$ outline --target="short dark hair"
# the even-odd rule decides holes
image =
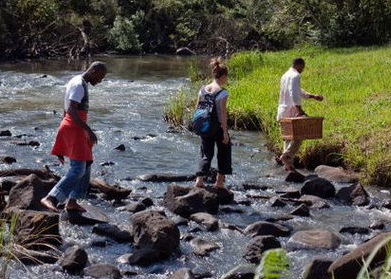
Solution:
[[[297,57],[293,59],[292,64],[293,66],[300,65],[301,65],[305,66],[305,62],[303,58],[299,57]]]

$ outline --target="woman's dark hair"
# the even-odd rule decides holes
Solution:
[[[223,63],[223,59],[220,57],[215,57],[217,58],[212,58],[210,62],[210,65],[213,77],[215,78],[219,78],[225,75],[228,75],[228,70],[227,66]]]

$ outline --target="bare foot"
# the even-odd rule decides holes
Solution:
[[[225,176],[224,174],[218,173],[217,176],[216,180],[215,187],[220,188],[224,188]]]
[[[195,183],[194,185],[195,187],[204,188],[206,187],[204,183]]]
[[[47,197],[42,198],[40,202],[41,202],[41,204],[50,210],[54,211],[55,212],[59,212],[59,209],[56,207],[55,202],[55,198],[50,196],[45,196]]]
[[[205,188],[204,179],[204,177],[198,176],[196,179],[194,186],[197,187],[201,188]]]
[[[75,200],[69,200],[65,207],[67,211],[73,211],[86,212],[87,210],[76,202]]]

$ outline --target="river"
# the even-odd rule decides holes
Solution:
[[[163,110],[170,97],[187,82],[187,70],[191,61],[189,58],[166,56],[147,56],[143,57],[103,57],[99,59],[107,63],[108,74],[101,84],[90,88],[90,104],[89,123],[96,131],[100,143],[94,147],[94,162],[92,176],[133,189],[133,193],[147,195],[160,202],[168,184],[162,183],[146,183],[138,181],[126,181],[122,179],[149,173],[191,174],[195,172],[199,155],[199,138],[186,132],[172,133],[169,125],[163,121]],[[49,152],[62,115],[64,85],[73,75],[77,74],[88,65],[88,61],[39,60],[37,61],[0,64],[0,130],[10,130],[14,136],[22,135],[22,140],[35,140],[41,143],[39,147],[19,146],[10,143],[8,139],[0,138],[0,153],[15,157],[18,162],[10,166],[0,163],[0,169],[13,168],[40,168],[45,165],[62,175],[68,166],[61,167]],[[250,238],[235,231],[222,229],[218,232],[196,232],[197,236],[205,237],[219,244],[222,248],[203,258],[192,255],[192,249],[188,243],[181,241],[181,256],[145,268],[120,264],[116,265],[123,271],[132,270],[139,273],[131,278],[166,278],[168,273],[182,267],[212,272],[214,278],[218,278],[238,264],[245,262],[242,256]],[[282,175],[269,175],[280,171],[271,153],[266,150],[264,137],[258,132],[230,131],[233,141],[233,162],[234,174],[228,178],[227,183],[235,193],[235,198],[245,198],[246,194],[260,192],[254,190],[244,191],[242,185],[245,181],[279,188],[287,186]],[[389,220],[389,210],[379,209],[353,208],[331,200],[332,209],[311,211],[312,218],[300,217],[283,223],[296,230],[319,228],[328,229],[338,234],[339,229],[344,226],[368,226],[376,220]],[[112,242],[105,249],[89,245],[98,237],[91,234],[91,226],[81,227],[62,224],[61,231],[66,242],[85,245],[91,263],[106,262],[115,264],[116,258],[132,250],[131,246]],[[252,206],[241,206],[246,213],[218,213],[220,220],[244,226],[267,217],[289,212],[294,206],[278,209],[270,207],[264,200],[253,201]],[[369,237],[342,235],[342,245],[334,251],[301,250],[289,253],[293,278],[297,278],[303,267],[315,254],[335,258]],[[28,267],[28,272],[18,268],[12,271],[11,278],[81,278],[63,274],[56,265]],[[103,201],[97,204],[109,217],[112,223],[127,225],[130,215],[116,210],[110,203]],[[369,188],[373,200],[379,203],[390,194],[385,191]],[[191,223],[188,227],[180,226],[181,234],[196,226]],[[120,144],[125,144],[125,152],[113,149]],[[280,238],[282,244],[286,243],[287,238]],[[106,162],[115,163],[108,166],[102,166]],[[390,224],[386,222],[386,229],[391,229]]]

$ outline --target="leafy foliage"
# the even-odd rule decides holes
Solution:
[[[268,250],[263,253],[261,262],[257,268],[256,273],[254,279],[275,279],[280,278],[289,277],[289,259],[285,250],[280,248]]]

